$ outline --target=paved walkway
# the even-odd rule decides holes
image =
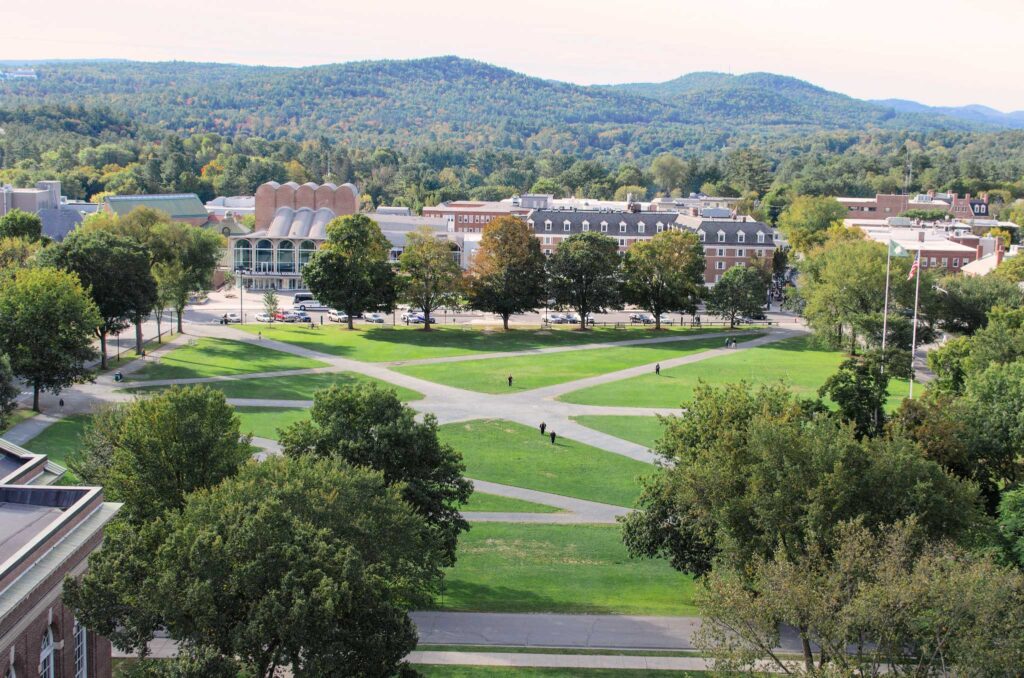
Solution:
[[[519,522],[564,524],[579,523],[614,524],[617,517],[628,514],[631,509],[533,490],[472,479],[475,490],[483,493],[512,498],[555,507],[562,509],[565,513],[512,513],[490,512],[463,512],[467,520],[483,522]]]
[[[700,657],[670,657],[648,656],[519,653],[487,652],[482,650],[473,652],[414,651],[407,657],[412,664],[431,665],[569,668],[588,669],[627,670],[710,671],[713,663]]]

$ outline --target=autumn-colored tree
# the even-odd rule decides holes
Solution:
[[[705,260],[703,248],[696,234],[677,230],[669,230],[655,235],[652,239],[635,243],[626,253],[623,259],[623,299],[650,312],[655,316],[655,329],[661,330],[661,313],[669,311],[694,313],[704,291],[704,278]]]
[[[513,314],[531,311],[542,302],[544,295],[544,259],[538,239],[528,225],[518,218],[510,216],[497,218],[485,226],[482,238],[467,279],[470,303],[474,309],[501,315],[504,329],[509,329],[509,317]]]

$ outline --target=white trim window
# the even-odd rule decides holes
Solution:
[[[589,221],[583,221],[582,224],[582,231],[587,232],[590,230],[590,226]]]
[[[88,633],[85,627],[75,618],[73,630],[74,652],[74,669],[73,678],[88,678],[88,651],[87,647],[88,639]]]
[[[602,221],[600,227],[601,225],[601,232],[605,234],[608,230],[608,223],[604,221]]]
[[[718,235],[718,242],[723,244],[726,240],[726,236],[725,232],[720,230],[717,235]]]
[[[745,250],[743,249],[738,249],[736,255],[736,256],[740,257],[744,257],[745,255]]]
[[[757,236],[757,240],[758,244],[763,244],[765,241],[765,235],[762,231],[758,231]]]
[[[527,222],[528,226],[529,226],[532,228],[536,225],[532,219],[528,219]]]
[[[952,261],[952,267],[955,268],[959,268],[960,264],[960,262],[959,258],[953,258]]]
[[[55,678],[55,648],[52,630],[48,627],[44,633],[40,644],[39,673],[40,678]]]
[[[568,219],[563,222],[563,232],[567,232],[571,231],[571,223]]]
[[[717,251],[717,257],[721,257],[725,256],[725,249],[723,248],[718,248]]]
[[[619,224],[619,232],[622,233],[626,233],[627,227],[627,226],[626,222],[622,221]]]
[[[698,230],[698,231],[700,242],[705,242],[706,240],[706,235],[705,231],[701,230]]]
[[[716,270],[724,270],[725,268],[725,263],[722,261],[716,261],[715,266]]]
[[[552,229],[552,223],[550,220],[546,220],[545,223],[545,231],[551,231]]]
[[[656,227],[657,234],[663,232],[664,228],[664,226],[662,222],[657,222]]]
[[[737,242],[740,243],[745,243],[745,233],[741,231],[740,230],[737,234]]]

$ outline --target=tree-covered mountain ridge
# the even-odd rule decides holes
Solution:
[[[0,81],[0,106],[7,108],[73,101],[89,106],[103,106],[131,116],[134,121],[183,132],[249,133],[270,138],[309,138],[323,133],[355,145],[391,143],[397,146],[454,141],[477,147],[491,146],[530,150],[569,147],[607,150],[628,144],[641,154],[700,141],[711,145],[738,131],[776,137],[800,130],[916,129],[995,129],[990,120],[967,121],[932,111],[905,111],[832,92],[795,78],[764,73],[735,76],[718,73],[694,73],[667,82],[603,86],[583,86],[538,78],[481,62],[451,56],[412,60],[363,61],[297,68],[185,62],[65,61],[32,64],[38,79]]]

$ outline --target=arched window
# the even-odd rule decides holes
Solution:
[[[316,246],[315,242],[308,240],[300,242],[299,255],[299,271],[301,271],[308,262],[311,257],[316,250]]]
[[[265,239],[257,242],[255,254],[255,270],[262,272],[271,272],[273,269],[273,245],[271,241]]]
[[[42,637],[40,649],[39,674],[40,678],[55,678],[54,640],[52,630],[47,628]]]
[[[277,272],[284,273],[291,273],[295,272],[295,258],[294,245],[289,241],[283,241],[278,244],[277,261]]]
[[[84,626],[75,618],[73,630],[74,652],[74,678],[88,678],[88,657],[87,642],[88,638],[87,631]]]
[[[238,240],[234,246],[234,269],[250,269],[252,266],[252,252],[251,243],[246,240]]]

